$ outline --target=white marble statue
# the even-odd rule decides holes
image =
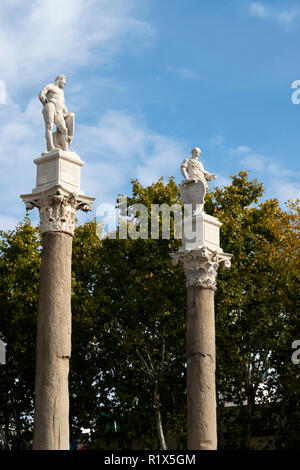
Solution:
[[[180,187],[181,199],[184,205],[192,205],[192,215],[204,212],[204,207],[205,195],[208,188],[207,180],[208,182],[216,178],[216,174],[212,174],[205,170],[203,164],[197,159],[201,153],[201,151],[197,146],[191,150],[192,158],[185,158],[181,166],[181,172],[185,179],[182,182]]]
[[[203,164],[197,159],[201,153],[200,148],[196,147],[191,150],[192,158],[185,158],[181,166],[181,172],[185,179],[182,183],[187,183],[201,181],[204,183],[206,189],[208,189],[207,181],[210,181],[216,178],[216,174],[212,174],[205,170]]]
[[[69,113],[65,104],[65,99],[63,89],[66,82],[66,77],[63,75],[58,75],[55,80],[55,82],[47,85],[42,89],[39,95],[39,98],[43,105],[43,109],[42,111],[45,122],[47,148],[48,152],[57,149],[61,149],[67,151],[74,135],[74,129],[75,113]],[[56,126],[56,131],[52,134],[54,123]]]

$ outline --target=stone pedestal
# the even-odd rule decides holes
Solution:
[[[33,193],[44,191],[56,185],[62,185],[71,192],[77,192],[83,194],[80,188],[81,167],[85,164],[74,151],[53,150],[53,151],[42,154],[42,156],[34,160],[34,162],[37,166],[36,188],[33,189]]]
[[[34,161],[37,165],[37,185],[30,194],[25,194],[21,196],[28,209],[38,208],[40,216],[40,231],[43,236],[43,245],[40,276],[37,330],[34,427],[33,450],[69,450],[69,398],[68,385],[69,361],[71,354],[71,268],[72,246],[76,212],[79,208],[84,211],[90,211],[94,198],[85,196],[80,188],[80,174],[83,163],[75,153],[60,150],[56,150],[44,154]]]
[[[181,263],[186,277],[187,291],[187,387],[188,421],[188,450],[217,450],[216,401],[215,378],[215,327],[214,304],[214,293],[216,289],[216,277],[219,264],[230,267],[230,260],[232,255],[223,252],[219,245],[219,231],[221,224],[217,219],[202,212],[183,220],[183,243],[178,252],[171,254],[173,264]],[[191,240],[187,234],[193,224],[197,227],[196,236]]]
[[[179,251],[199,249],[200,250],[205,247],[213,251],[220,251],[220,233],[221,222],[216,218],[202,212],[184,218],[182,230],[182,245]]]

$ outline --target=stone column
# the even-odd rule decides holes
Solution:
[[[216,359],[215,348],[215,330],[214,293],[216,289],[216,276],[219,263],[229,268],[231,255],[224,253],[217,245],[220,222],[214,218],[202,213],[198,218],[198,233],[200,240],[196,243],[190,244],[184,240],[183,248],[176,253],[171,254],[174,264],[181,263],[187,282],[187,394],[188,416],[188,450],[217,450],[217,443],[216,403],[215,370]],[[192,223],[189,218],[187,224]]]
[[[69,361],[71,354],[71,272],[72,236],[66,233],[58,232],[49,232],[44,235],[40,277],[36,356],[35,407],[35,415],[33,449],[69,449],[69,400],[68,385]]]
[[[210,288],[206,288],[196,285],[190,285],[187,290],[187,308],[188,314],[187,325],[187,390],[188,412],[188,425],[189,429],[188,440],[188,449],[212,450],[217,448],[216,421],[215,374],[215,339],[214,316],[214,291]]]
[[[196,147],[192,149],[192,158],[185,158],[181,166],[181,172],[185,179],[180,186],[180,194],[184,209],[182,245],[178,252],[171,254],[173,264],[181,263],[187,282],[187,387],[188,421],[188,450],[217,450],[216,396],[215,379],[215,364],[216,360],[215,347],[215,328],[214,295],[218,265],[222,264],[226,267],[230,267],[231,254],[224,253],[220,245],[220,238],[219,234],[221,223],[218,219],[205,213],[204,208],[205,196],[208,186],[207,182],[215,179],[216,175],[208,172],[198,158],[201,153],[200,148]]]
[[[90,210],[94,198],[84,196],[80,188],[80,167],[84,164],[74,152],[55,150],[36,160],[38,166],[37,177],[37,186],[31,194],[21,196],[28,209],[38,208],[40,216],[40,231],[42,235],[43,245],[41,264],[38,310],[36,356],[35,402],[33,450],[69,450],[70,443],[69,436],[69,395],[68,386],[69,364],[71,353],[71,268],[72,248],[76,211],[80,209],[86,211]]]

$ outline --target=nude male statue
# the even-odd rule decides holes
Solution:
[[[72,140],[74,132],[74,113],[69,113],[65,104],[64,92],[63,91],[66,81],[66,77],[63,75],[58,75],[56,78],[54,83],[46,85],[41,91],[39,95],[39,98],[43,105],[42,113],[45,121],[46,133],[47,150],[50,151],[57,149],[68,150]],[[57,130],[52,134],[54,124],[56,124]]]
[[[203,164],[197,159],[201,153],[200,148],[196,147],[191,150],[192,158],[186,158],[183,162],[181,166],[181,172],[185,179],[183,183],[202,181],[206,189],[208,189],[207,181],[210,181],[216,178],[216,174],[212,174],[205,170]]]

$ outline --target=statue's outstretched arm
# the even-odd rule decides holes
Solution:
[[[208,172],[206,170],[204,174],[205,175],[205,179],[208,181],[210,181],[214,179],[216,179],[216,175]]]

